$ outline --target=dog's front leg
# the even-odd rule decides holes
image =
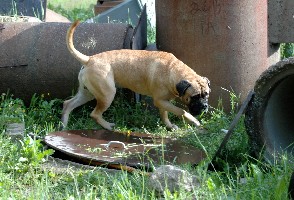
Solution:
[[[177,127],[176,125],[171,123],[168,117],[168,112],[166,110],[160,109],[159,108],[161,120],[163,121],[167,128],[172,130],[176,130],[178,129],[178,125]]]
[[[184,110],[181,110],[185,113],[182,115],[184,117],[187,122],[188,120],[188,124],[189,123],[196,126],[200,126],[200,122],[193,116],[189,113]]]
[[[172,129],[176,129],[177,127],[177,126],[171,123],[168,118],[168,113],[166,112],[170,112],[174,114],[179,117],[184,117],[185,120],[189,123],[196,126],[200,126],[200,122],[194,117],[189,113],[182,109],[174,105],[168,101],[166,100],[154,100],[154,105],[158,107],[160,111],[161,118],[168,128]]]

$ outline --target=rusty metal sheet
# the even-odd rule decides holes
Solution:
[[[268,1],[269,31],[269,41],[272,43],[294,42],[294,1],[292,0],[270,0]]]
[[[155,166],[163,164],[182,164],[187,163],[196,164],[206,157],[204,152],[200,150],[174,139],[157,137],[147,134],[130,132],[130,133],[115,132],[104,130],[68,130],[66,131],[61,131],[48,134],[45,138],[45,143],[49,146],[84,163],[97,165],[114,164],[120,164],[133,167],[151,166]]]

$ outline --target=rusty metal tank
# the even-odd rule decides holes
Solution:
[[[156,37],[158,49],[170,52],[196,71],[200,75],[208,77],[211,81],[212,91],[210,98],[210,104],[215,107],[219,99],[222,98],[226,108],[230,107],[229,100],[229,93],[221,88],[223,88],[233,91],[237,94],[241,93],[241,100],[243,100],[248,92],[253,88],[255,82],[259,76],[269,65],[269,58],[276,50],[271,49],[268,42],[268,11],[267,0],[248,0],[244,1],[236,0],[187,0],[183,1],[173,0],[161,0],[156,2],[156,12],[157,28]],[[275,63],[279,57],[278,56],[270,61]]]

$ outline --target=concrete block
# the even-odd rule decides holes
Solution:
[[[272,43],[285,43],[294,42],[294,1],[292,0],[269,0],[268,3],[269,23],[268,21],[269,29],[269,41]]]

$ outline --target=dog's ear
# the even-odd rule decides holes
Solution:
[[[210,86],[210,82],[208,78],[206,77],[202,77],[205,79],[206,79],[208,86],[209,88]]]
[[[186,90],[192,85],[188,82],[189,81],[183,80],[181,81],[177,84],[176,85],[176,89],[178,92],[180,97],[184,95]]]

